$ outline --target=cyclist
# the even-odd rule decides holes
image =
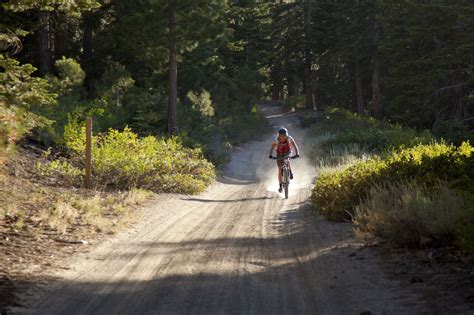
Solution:
[[[293,138],[288,134],[288,130],[282,126],[278,131],[278,133],[272,143],[270,151],[269,158],[273,158],[272,154],[274,149],[276,149],[277,158],[282,156],[291,154],[293,148],[295,152],[295,157],[298,158],[299,156],[299,150]],[[283,189],[282,184],[282,160],[277,160],[278,170],[279,189],[277,190],[281,193]],[[291,166],[289,162],[288,164],[290,169],[290,179],[293,179],[293,174],[291,170]]]

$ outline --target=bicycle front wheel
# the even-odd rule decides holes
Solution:
[[[283,179],[284,185],[285,199],[288,199],[289,191],[289,173],[288,169],[285,168],[283,171]]]

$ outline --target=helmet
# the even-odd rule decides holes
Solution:
[[[278,130],[278,134],[286,136],[288,136],[288,130],[286,128],[282,127]]]

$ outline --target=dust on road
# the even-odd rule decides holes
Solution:
[[[377,258],[355,241],[350,224],[330,223],[315,215],[308,202],[315,171],[304,157],[305,149],[301,148],[302,159],[292,161],[295,177],[290,186],[290,198],[286,200],[277,192],[276,162],[268,159],[271,134],[264,142],[252,142],[236,150],[219,181],[205,193],[198,196],[160,196],[151,207],[145,209],[141,220],[133,229],[123,232],[85,254],[74,256],[68,264],[69,269],[57,274],[59,280],[41,288],[42,293],[32,298],[29,309],[17,309],[15,313],[34,314],[303,314],[348,314],[419,313],[413,303],[415,296],[392,281],[387,280],[378,266]],[[299,145],[303,144],[304,133],[299,128],[295,114],[279,114],[279,108],[268,106],[261,108],[274,126],[286,125]],[[423,309],[422,301],[415,304]]]

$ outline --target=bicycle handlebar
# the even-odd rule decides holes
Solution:
[[[294,155],[296,156],[292,156],[286,155],[285,156],[277,157],[272,156],[271,158],[275,160],[293,159],[297,158],[299,156]]]

